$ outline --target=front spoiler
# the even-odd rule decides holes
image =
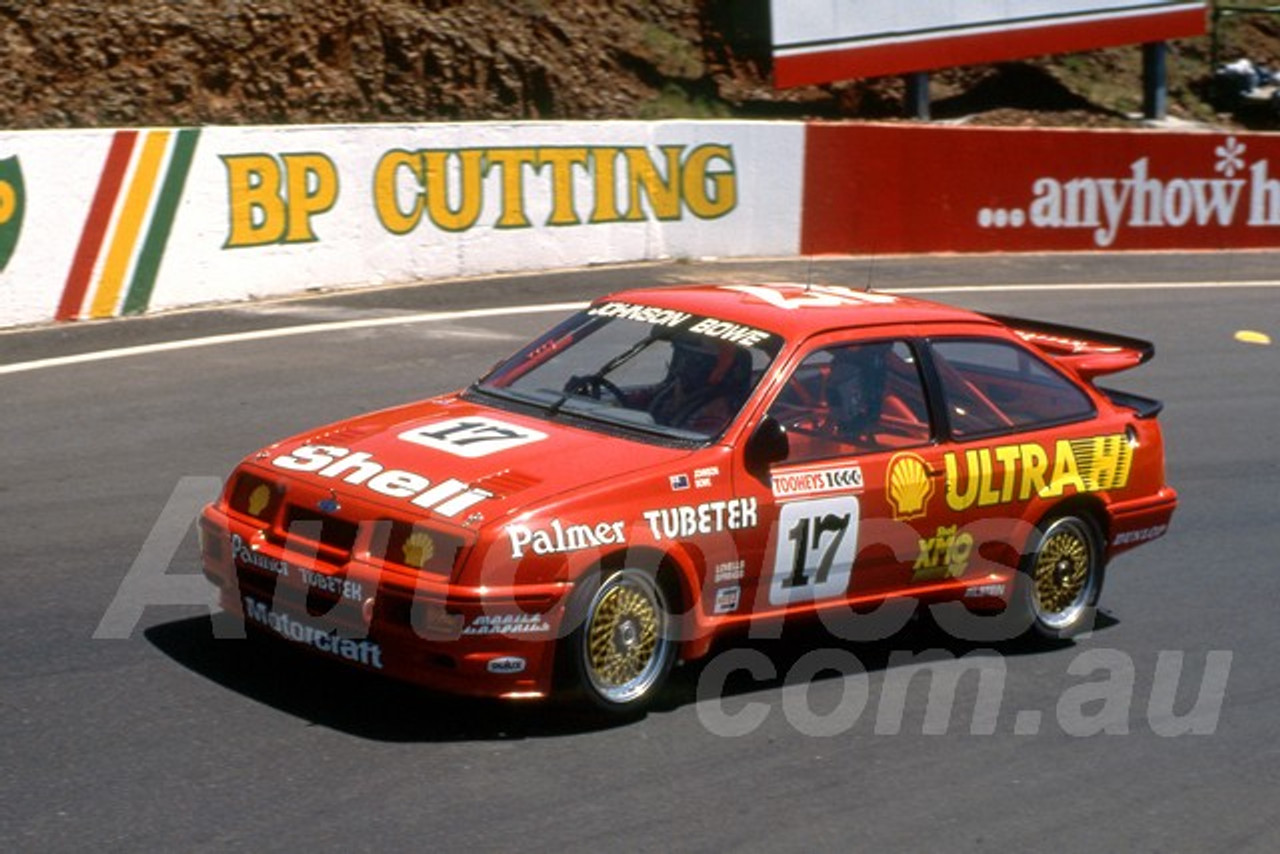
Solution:
[[[221,607],[243,619],[247,629],[361,669],[442,692],[483,697],[536,697],[550,694],[556,641],[572,628],[562,624],[569,583],[470,588],[430,574],[394,570],[355,558],[340,567],[268,542],[252,527],[210,505],[199,520],[204,575],[218,588]]]

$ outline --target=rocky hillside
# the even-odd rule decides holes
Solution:
[[[0,123],[8,128],[514,119],[580,119],[736,116],[887,118],[901,114],[901,81],[888,79],[778,92],[769,84],[764,0],[249,0],[0,0]],[[1130,48],[1000,66],[954,70],[933,76],[934,116],[995,123],[1124,125],[1140,103],[1139,50]],[[1174,44],[1170,67],[1172,114],[1190,119],[1234,123],[1209,105],[1209,39]],[[1280,18],[1258,16],[1232,23],[1224,57],[1276,61]]]

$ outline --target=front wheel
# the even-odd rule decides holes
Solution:
[[[1034,548],[1025,560],[1023,570],[1029,581],[1027,595],[1034,630],[1041,635],[1053,638],[1067,638],[1089,630],[1092,626],[1104,578],[1104,568],[1099,535],[1096,525],[1090,519],[1064,514],[1048,521]]]
[[[568,638],[580,688],[595,705],[611,712],[626,713],[641,709],[651,700],[665,681],[675,658],[675,645],[670,638],[671,609],[663,589],[648,572],[627,568],[607,575],[587,603],[582,625]]]

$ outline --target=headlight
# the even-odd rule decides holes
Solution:
[[[451,575],[459,553],[464,544],[461,539],[417,524],[394,521],[380,523],[382,529],[373,538],[371,544],[371,557],[382,561],[444,576]]]
[[[278,513],[282,491],[269,481],[251,474],[240,474],[237,478],[230,495],[229,503],[231,510],[269,524]]]

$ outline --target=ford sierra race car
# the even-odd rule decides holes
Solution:
[[[255,632],[359,668],[448,692],[518,699],[576,692],[607,711],[630,712],[649,704],[678,660],[698,659],[732,631],[801,617],[863,619],[892,605],[924,603],[973,637],[1070,636],[1091,628],[1109,559],[1165,533],[1178,498],[1165,481],[1158,401],[1094,385],[1096,378],[1140,365],[1154,355],[1150,343],[1121,336],[978,313],[906,297],[833,286],[728,284],[637,289],[604,297],[554,327],[466,389],[333,424],[268,446],[242,461],[200,521],[204,573],[220,590],[220,603]]]

